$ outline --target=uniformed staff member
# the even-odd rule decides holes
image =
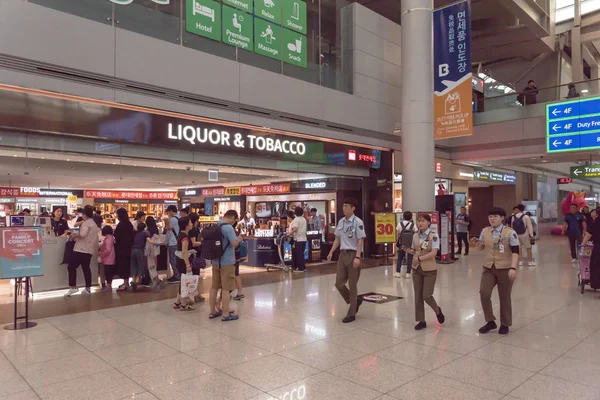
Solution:
[[[509,227],[503,225],[507,215],[504,209],[494,207],[489,213],[489,222],[491,226],[483,229],[479,239],[478,246],[485,251],[485,255],[480,285],[480,296],[485,318],[487,323],[478,331],[483,335],[497,328],[496,319],[493,312],[491,297],[494,288],[497,284],[500,303],[500,325],[499,334],[507,334],[512,323],[512,310],[511,295],[513,283],[517,276],[516,268],[519,258],[519,239],[517,233]]]
[[[415,318],[417,322],[414,330],[421,330],[426,328],[425,311],[424,303],[426,302],[433,310],[436,314],[438,322],[443,325],[445,318],[440,307],[437,304],[433,296],[434,289],[437,276],[437,264],[435,258],[440,247],[440,241],[438,235],[430,229],[431,221],[431,216],[427,214],[422,214],[417,220],[419,231],[413,235],[413,239],[412,248],[406,250],[409,254],[413,254],[413,282],[415,302]]]
[[[354,215],[358,202],[352,198],[348,198],[344,200],[343,207],[344,218],[340,220],[336,228],[335,235],[335,240],[328,256],[326,260],[331,261],[334,253],[338,247],[341,249],[337,265],[336,283],[336,287],[344,299],[346,303],[350,305],[348,313],[342,322],[347,323],[353,322],[360,306],[362,303],[362,299],[358,300],[358,292],[357,285],[360,275],[361,256],[364,246],[364,239],[366,235],[363,221]],[[349,288],[345,285],[347,281]]]

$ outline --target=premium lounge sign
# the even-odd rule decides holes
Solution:
[[[235,147],[241,149],[247,148],[253,150],[255,149],[261,152],[270,152],[297,155],[304,155],[306,152],[306,146],[303,141],[287,140],[283,140],[276,138],[257,136],[252,134],[234,133],[218,129],[179,124],[175,125],[169,122],[168,127],[168,140],[185,141],[195,146],[209,143],[213,145],[228,148]]]

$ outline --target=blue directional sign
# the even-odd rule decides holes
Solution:
[[[547,153],[591,150],[600,148],[600,97],[571,101],[546,105]]]

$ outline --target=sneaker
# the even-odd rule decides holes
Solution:
[[[537,266],[537,263],[534,261],[530,261],[528,264],[528,266]]]
[[[509,332],[509,327],[507,326],[501,326],[498,332],[499,334],[504,335],[508,334]]]
[[[245,295],[243,294],[237,294],[237,295],[232,297],[233,300],[235,300],[239,301],[245,298]]]
[[[445,322],[445,317],[443,313],[441,308],[438,307],[439,311],[440,312],[436,315],[439,323],[442,324]]]
[[[493,321],[489,321],[491,322],[487,322],[483,327],[479,329],[479,333],[482,334],[486,334],[493,330],[497,329],[497,326],[495,322]]]
[[[571,261],[571,263],[577,263],[577,259],[575,258],[574,257]]]
[[[167,280],[168,284],[176,284],[180,283],[180,278],[178,278],[174,276],[173,276]]]
[[[524,262],[523,264],[523,261],[519,261],[519,266],[523,266]]]
[[[102,288],[101,291],[104,292],[112,292],[112,287],[110,286],[106,286]]]
[[[69,289],[67,293],[65,293],[64,297],[70,297],[74,294],[78,292],[80,290],[77,288],[73,288]]]
[[[341,321],[344,323],[349,323],[355,321],[355,316],[347,316]]]
[[[91,289],[87,288],[86,288],[82,290],[82,295],[90,295],[91,293]]]
[[[416,330],[422,330],[426,328],[427,326],[426,322],[420,322],[413,328]]]
[[[410,279],[412,276],[412,274],[410,273],[406,273],[405,276],[406,279]]]
[[[397,272],[395,274],[394,272],[394,277],[399,278],[401,277],[401,273]]]

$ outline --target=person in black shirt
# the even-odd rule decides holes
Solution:
[[[93,219],[96,224],[99,228],[101,228],[103,223],[103,219],[101,211],[99,210],[94,209]]]
[[[63,218],[63,212],[62,208],[58,208],[53,211],[51,221],[51,225],[55,236],[65,236],[69,228],[68,224],[65,218]]]
[[[129,285],[131,258],[131,251],[133,246],[134,236],[134,230],[127,211],[123,207],[116,211],[119,222],[114,232],[115,244],[115,251],[117,271],[120,277],[124,282],[118,289],[118,291],[123,291],[128,289]]]

